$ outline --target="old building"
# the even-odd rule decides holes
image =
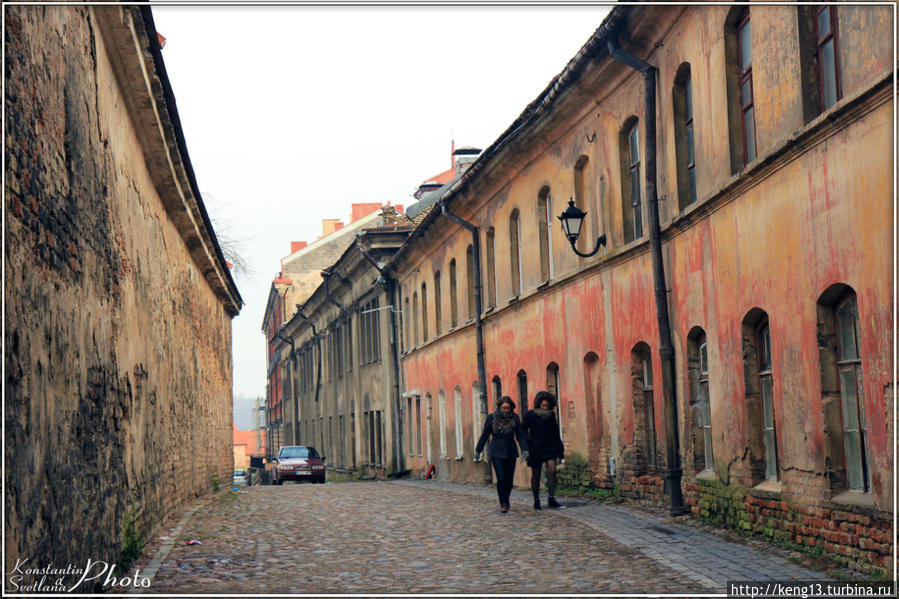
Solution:
[[[894,379],[891,347],[892,143],[894,61],[889,6],[644,6],[616,7],[568,65],[461,177],[447,187],[388,267],[401,291],[405,458],[412,472],[422,473],[434,464],[440,476],[479,481],[483,467],[471,460],[484,415],[483,388],[488,389],[490,411],[500,395],[512,395],[522,412],[531,406],[536,390],[549,389],[560,397],[559,417],[567,452],[585,457],[595,484],[637,498],[662,501],[666,472],[678,483],[694,513],[706,519],[808,547],[846,561],[886,567],[892,547]],[[569,200],[588,213],[576,249],[587,255],[601,235],[608,243],[591,257],[578,256],[555,223]],[[482,332],[485,375],[478,375],[478,329]],[[516,483],[527,483],[523,463]],[[653,271],[653,247],[660,247]]]
[[[266,407],[268,439],[268,456],[274,456],[281,445],[288,444],[292,434],[285,434],[285,418],[283,398],[288,394],[290,381],[282,375],[282,356],[275,344],[275,338],[283,326],[295,313],[297,305],[305,302],[321,283],[321,272],[333,264],[353,242],[356,235],[367,227],[375,226],[382,220],[380,203],[352,203],[350,222],[346,225],[338,219],[326,219],[322,221],[322,235],[310,244],[304,241],[291,241],[290,254],[282,259],[280,272],[272,282],[263,319],[262,328],[267,343],[266,350],[267,377],[266,394]],[[397,205],[391,208],[402,214],[403,206]]]
[[[124,6],[25,6],[5,6],[5,198],[5,539],[7,571],[20,558],[35,566],[84,567],[88,558],[127,565],[154,529],[188,500],[211,491],[232,473],[232,376],[231,321],[242,305],[197,188],[149,7]]]
[[[288,382],[285,386],[285,443],[315,445],[327,459],[329,469],[384,476],[404,471],[405,464],[400,446],[398,351],[395,334],[397,314],[393,281],[381,271],[395,251],[405,240],[411,230],[408,219],[390,206],[384,206],[374,226],[361,230],[341,256],[321,274],[322,282],[283,327],[273,344],[281,356],[281,367]]]

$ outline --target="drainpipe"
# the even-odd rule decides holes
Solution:
[[[399,362],[396,344],[396,334],[397,326],[395,312],[393,308],[393,304],[395,297],[395,280],[386,273],[363,246],[357,242],[357,248],[379,273],[379,280],[385,284],[385,294],[388,298],[388,304],[390,324],[389,333],[389,342],[391,358],[391,367],[393,375],[394,399],[393,415],[394,459],[395,473],[404,471],[403,452],[401,439],[402,429],[400,422],[402,403],[400,394],[399,373]],[[357,240],[362,235],[358,234]]]
[[[666,439],[667,469],[665,476],[669,493],[669,512],[673,517],[687,512],[683,499],[681,484],[682,473],[679,450],[675,378],[675,355],[671,335],[661,243],[660,223],[656,183],[656,68],[634,56],[623,51],[614,39],[608,39],[607,46],[610,57],[642,73],[644,79],[646,166],[645,182],[649,217],[649,237],[660,343],[659,350],[662,368],[662,390],[665,425],[667,430]]]
[[[479,232],[477,227],[450,211],[445,201],[441,199],[440,203],[441,213],[459,225],[472,233],[472,244],[474,280],[473,288],[475,309],[475,319],[478,383],[480,399],[480,411],[485,421],[487,414],[487,401],[485,355],[483,336],[481,289],[480,253]],[[489,485],[492,481],[492,475],[489,460],[484,460],[484,482]]]
[[[294,410],[294,420],[291,427],[292,434],[291,439],[291,445],[297,445],[296,432],[296,421],[298,413],[296,385],[297,371],[297,361],[295,348],[295,344],[292,338],[286,337],[280,330],[274,337],[280,339],[291,346],[292,377],[291,375],[291,392]]]

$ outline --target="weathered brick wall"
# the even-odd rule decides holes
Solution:
[[[28,558],[34,564],[83,565],[87,559],[113,561],[122,558],[122,545],[148,534],[166,515],[189,498],[211,491],[214,477],[225,480],[232,466],[231,427],[231,319],[191,258],[184,240],[164,209],[113,73],[93,11],[87,7],[6,6],[6,181],[5,392],[6,564]],[[136,535],[124,535],[126,520],[136,524]]]

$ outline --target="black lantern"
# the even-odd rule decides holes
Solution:
[[[579,251],[575,245],[580,233],[583,221],[587,213],[575,206],[573,199],[570,199],[568,206],[562,214],[558,217],[561,222],[563,232],[568,239],[574,252],[578,255],[584,257],[589,257],[595,255],[598,251],[600,247],[606,245],[606,237],[604,233],[597,239],[595,247],[592,252],[586,254]]]

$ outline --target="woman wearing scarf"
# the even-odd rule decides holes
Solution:
[[[548,505],[551,509],[560,507],[554,496],[557,481],[556,474],[556,461],[564,458],[564,446],[560,436],[558,423],[555,414],[556,400],[555,396],[547,391],[539,391],[535,399],[535,408],[527,412],[524,418],[523,427],[528,439],[529,451],[528,465],[532,468],[531,485],[534,498],[534,510],[542,510],[539,495],[542,466],[545,461],[547,471]]]
[[[482,452],[488,438],[492,436],[488,454],[496,474],[497,482],[497,490],[501,512],[506,513],[509,509],[509,500],[513,484],[515,463],[519,454],[515,444],[516,439],[521,448],[523,457],[527,460],[528,456],[526,441],[519,417],[514,411],[515,403],[509,396],[503,396],[494,414],[488,415],[481,435],[477,443],[475,451],[475,461],[480,461]]]

